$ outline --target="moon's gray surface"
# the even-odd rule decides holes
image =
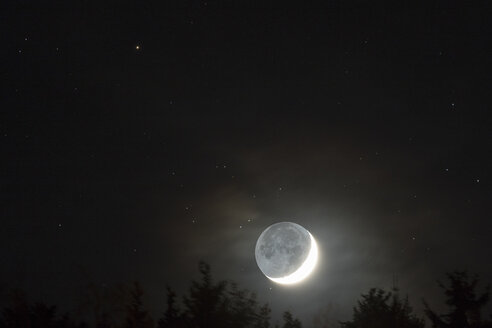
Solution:
[[[303,263],[309,254],[311,246],[311,239],[308,231],[301,226],[291,222],[280,222],[270,226],[262,232],[256,244],[255,253],[256,261],[260,269],[267,277],[274,278],[278,278],[287,276],[296,271]]]

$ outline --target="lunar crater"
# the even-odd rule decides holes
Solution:
[[[289,275],[296,271],[304,262],[308,256],[311,248],[311,241],[309,232],[299,225],[289,222],[281,222],[268,227],[260,236],[257,243],[255,252],[256,260],[260,269],[267,277],[272,278],[284,277]]]

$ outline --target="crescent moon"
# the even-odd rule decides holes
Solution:
[[[308,231],[311,241],[311,247],[308,255],[306,259],[300,267],[294,272],[289,275],[282,277],[277,278],[267,277],[271,280],[276,283],[283,284],[294,284],[300,282],[310,275],[314,269],[317,263],[318,259],[318,249],[317,244],[313,236]]]

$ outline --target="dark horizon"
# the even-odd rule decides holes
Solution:
[[[64,303],[54,304],[45,299],[34,299],[25,291],[16,286],[0,291],[0,328],[42,327],[77,328],[96,327],[141,327],[150,328],[203,327],[232,326],[266,328],[272,327],[295,328],[310,327],[339,328],[372,327],[377,319],[381,327],[424,328],[431,325],[434,320],[447,322],[450,314],[454,312],[451,318],[463,315],[464,321],[456,327],[485,328],[492,328],[492,316],[490,303],[490,283],[485,282],[475,273],[455,270],[435,281],[441,292],[440,304],[431,304],[426,297],[422,297],[420,306],[411,303],[412,296],[400,289],[397,276],[393,276],[392,286],[388,288],[372,287],[362,291],[353,304],[350,314],[346,313],[335,300],[327,303],[310,304],[317,309],[309,316],[299,317],[294,308],[279,309],[277,305],[267,302],[253,290],[249,290],[229,279],[225,280],[215,278],[209,264],[200,260],[196,277],[190,280],[186,290],[180,293],[168,283],[160,294],[165,295],[165,301],[160,304],[157,311],[152,311],[152,305],[149,301],[155,291],[146,291],[139,281],[111,284],[113,285],[92,283],[86,285],[82,293],[73,297],[77,299],[72,308],[67,307],[71,300],[64,300]],[[214,311],[214,315],[207,317],[212,320],[204,326],[195,325],[208,316],[203,310]],[[220,311],[220,306],[210,308],[209,304],[223,304],[228,304],[225,314]],[[388,307],[385,311],[380,302],[385,302]],[[295,289],[303,284],[299,284],[287,287]],[[438,327],[450,327],[446,323],[441,323]],[[219,300],[213,297],[218,290]],[[190,307],[190,301],[196,305]]]

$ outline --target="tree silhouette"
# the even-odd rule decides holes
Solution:
[[[230,289],[228,293],[228,311],[230,319],[229,324],[230,327],[252,327],[256,323],[259,318],[257,311],[257,306],[256,295],[252,293],[245,289],[240,289],[237,284],[232,284]]]
[[[489,287],[482,293],[478,297],[475,290],[478,284],[479,280],[476,275],[470,278],[466,271],[458,271],[446,274],[449,281],[449,287],[439,282],[439,286],[443,289],[446,297],[446,304],[451,308],[448,313],[439,315],[431,309],[428,304],[424,300],[425,312],[434,327],[439,328],[467,328],[488,327],[492,326],[491,322],[484,322],[481,318],[481,309],[486,305],[489,300]]]
[[[57,320],[56,325],[57,328],[87,328],[87,324],[84,322],[78,323],[72,320],[69,314],[67,313],[65,313],[61,318]]]
[[[216,328],[225,327],[227,302],[225,295],[227,284],[223,281],[214,284],[211,277],[210,268],[206,263],[200,261],[199,270],[202,276],[201,281],[193,281],[189,291],[189,295],[184,297],[185,310],[184,317],[188,326],[201,328],[214,327]]]
[[[282,328],[302,328],[302,324],[301,323],[298,319],[293,317],[293,316],[289,311],[285,311],[283,314],[283,318],[284,322]]]
[[[183,299],[184,308],[182,311],[176,304],[176,295],[169,287],[167,290],[167,307],[163,316],[159,321],[159,328],[174,328],[178,327],[195,328],[219,328],[223,327],[246,328],[270,328],[270,315],[271,311],[268,305],[259,306],[255,294],[245,289],[241,289],[237,284],[224,281],[214,282],[211,275],[210,267],[206,263],[200,262],[199,267],[201,278],[197,281],[192,281],[188,294]]]
[[[223,281],[213,282],[210,267],[204,262],[199,263],[200,279],[192,281],[188,292],[183,298],[183,302],[178,302],[176,293],[168,286],[167,291],[167,306],[162,317],[158,322],[158,328],[272,328],[270,321],[271,310],[268,304],[260,305],[257,300],[255,294],[246,289],[241,288],[235,283]],[[144,294],[140,283],[136,282],[129,288],[121,284],[109,287],[104,284],[91,284],[79,308],[78,315],[94,317],[90,327],[99,328],[150,328],[154,326],[148,311],[144,308],[142,299]],[[57,316],[57,307],[40,303],[30,304],[22,291],[15,291],[11,293],[10,302],[1,310],[0,323],[0,328],[87,328],[86,323],[74,323],[68,314]],[[284,312],[282,325],[275,324],[275,328],[302,328],[301,322],[289,312]]]
[[[30,310],[29,305],[27,299],[25,295],[22,291],[18,290],[13,290],[10,294],[10,304],[5,307],[2,312],[2,328],[30,328]]]
[[[11,291],[10,300],[10,304],[3,309],[0,324],[1,328],[85,328],[85,323],[75,324],[70,318],[68,314],[66,314],[59,318],[56,313],[56,306],[50,304],[50,306],[40,302],[30,305],[24,293],[18,290]]]
[[[48,306],[42,303],[36,303],[31,309],[30,314],[30,318],[31,328],[54,328],[56,324],[56,318],[55,320],[56,310],[56,306]]]
[[[271,310],[267,303],[265,304],[259,308],[256,323],[254,327],[257,328],[270,328],[270,320]]]
[[[143,308],[142,297],[144,293],[139,283],[138,282],[134,282],[132,290],[130,291],[131,299],[131,303],[127,306],[126,321],[125,328],[149,328],[153,326],[152,320],[149,315],[147,311]]]
[[[343,322],[340,325],[344,328],[424,328],[424,322],[415,316],[407,298],[401,300],[396,289],[394,293],[386,292],[381,289],[371,289],[368,294],[362,294],[362,300],[359,300],[357,306],[353,310],[353,321]]]
[[[92,283],[88,285],[79,305],[79,313],[83,315],[88,315],[92,317],[93,325],[97,328],[109,328],[119,326],[124,322],[127,311],[127,306],[130,301],[130,295],[128,286],[125,284],[117,284],[110,286]]]
[[[167,307],[163,317],[158,322],[158,328],[178,328],[184,326],[182,316],[180,311],[176,304],[176,294],[168,285],[167,290]]]

